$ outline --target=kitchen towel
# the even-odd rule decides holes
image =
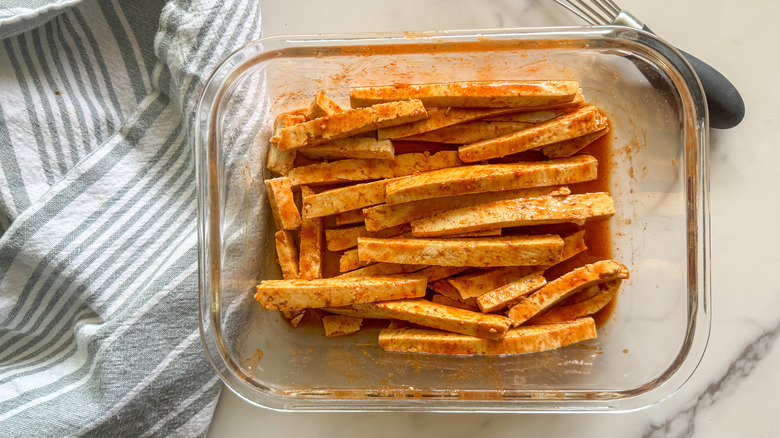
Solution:
[[[40,1],[39,8],[0,8],[0,86],[0,436],[205,436],[221,385],[202,352],[197,321],[197,210],[192,139],[194,112],[205,80],[220,60],[235,49],[260,36],[260,8],[258,0],[173,0],[166,3],[153,0]]]

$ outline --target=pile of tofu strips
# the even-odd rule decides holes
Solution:
[[[579,151],[609,132],[609,121],[598,107],[587,104],[577,81],[487,81],[352,87],[349,92],[350,108],[343,108],[320,90],[309,107],[276,115],[273,134],[268,145],[267,169],[279,176],[265,181],[267,196],[275,221],[277,258],[284,279],[266,279],[256,286],[255,300],[266,310],[280,310],[294,328],[310,314],[322,323],[328,338],[358,333],[366,318],[388,320],[378,335],[378,346],[388,351],[466,355],[515,354],[549,350],[597,337],[594,315],[615,299],[622,280],[628,278],[628,268],[612,259],[577,265],[552,279],[549,269],[586,252],[585,221],[605,221],[616,212],[609,192],[581,193],[576,186],[598,178],[598,159]],[[338,259],[338,268],[328,269],[327,259]],[[556,233],[554,224],[569,224]]]

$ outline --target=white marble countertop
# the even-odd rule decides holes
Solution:
[[[768,0],[747,0],[737,3],[725,0],[652,1],[619,0],[622,5],[668,41],[709,62],[735,83],[745,99],[747,114],[743,122],[732,130],[710,132],[711,168],[712,329],[708,349],[695,375],[671,398],[655,406],[635,412],[615,414],[436,414],[414,413],[281,413],[249,405],[228,390],[223,390],[209,435],[214,437],[237,436],[367,436],[487,436],[496,437],[526,435],[597,437],[610,436],[690,437],[775,436],[780,428],[780,417],[775,413],[774,396],[780,392],[780,373],[771,365],[780,362],[780,350],[774,348],[780,331],[780,287],[774,277],[776,266],[773,248],[780,244],[780,227],[774,225],[780,211],[776,166],[780,163],[779,137],[771,131],[780,88],[766,85],[780,68],[780,28],[770,19],[776,5]],[[262,0],[263,24],[265,36],[298,33],[463,29],[582,24],[577,18],[548,1],[409,0],[374,2],[351,0],[312,1]]]

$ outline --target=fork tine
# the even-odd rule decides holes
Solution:
[[[572,3],[571,1],[561,0],[554,0],[559,4],[579,17],[587,22],[592,25],[603,24],[599,22],[599,21],[588,14],[587,10],[583,9],[581,3]]]
[[[575,14],[590,24],[594,25],[605,24],[610,24],[616,17],[620,13],[620,9],[610,0],[554,0],[559,4]]]
[[[605,6],[606,6],[611,9],[612,15],[615,17],[621,13],[622,9],[622,8],[617,5],[614,1],[610,0],[602,0]]]
[[[593,0],[592,3],[608,16],[613,18],[617,14],[613,14],[611,10],[607,8],[611,6],[607,3],[610,0],[597,1],[599,0]],[[611,18],[610,21],[611,23]]]

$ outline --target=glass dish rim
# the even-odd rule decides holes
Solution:
[[[194,143],[198,192],[198,275],[199,327],[206,356],[226,386],[246,401],[255,405],[282,411],[405,411],[456,412],[623,412],[649,407],[670,397],[690,378],[702,359],[709,339],[711,323],[709,259],[709,194],[708,119],[704,94],[695,73],[678,51],[654,35],[640,30],[619,26],[583,26],[417,32],[395,32],[272,36],[257,40],[233,52],[218,65],[205,84],[196,111]],[[252,379],[230,363],[221,332],[218,282],[219,274],[210,269],[212,260],[220,253],[212,244],[220,219],[212,213],[219,205],[218,197],[212,196],[211,182],[217,174],[216,166],[208,166],[214,160],[219,161],[219,148],[212,149],[214,130],[210,129],[217,103],[226,92],[225,84],[262,54],[290,48],[316,48],[342,46],[473,42],[499,40],[510,38],[541,39],[612,39],[641,44],[654,51],[666,61],[665,68],[675,71],[680,76],[690,98],[692,116],[686,125],[686,145],[693,134],[696,147],[686,147],[686,163],[694,163],[693,170],[686,170],[686,194],[688,234],[688,264],[696,267],[694,275],[688,272],[688,314],[685,341],[672,366],[659,376],[638,387],[615,391],[573,390],[559,395],[560,391],[514,391],[516,397],[490,400],[428,398],[423,403],[401,396],[390,399],[359,397],[334,399],[327,396],[338,388],[282,393],[252,383]],[[547,392],[557,396],[538,399],[533,395]],[[657,381],[661,382],[647,390],[642,389]],[[695,288],[696,294],[691,295],[691,287]]]

